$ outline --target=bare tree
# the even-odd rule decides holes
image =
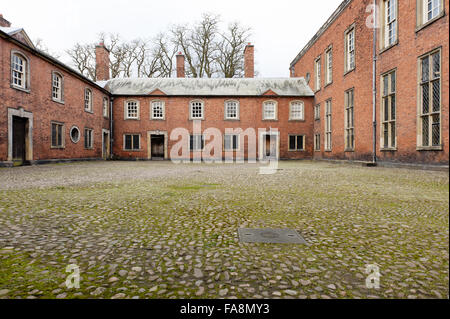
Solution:
[[[159,34],[149,41],[141,39],[137,39],[130,41],[123,41],[118,34],[99,34],[99,41],[104,43],[110,51],[110,66],[112,78],[137,76],[141,77],[172,77],[175,72],[174,60],[178,50],[185,55],[187,77],[201,78],[206,77],[238,77],[243,75],[244,65],[244,48],[250,36],[250,29],[242,26],[238,23],[232,23],[224,33],[219,32],[220,16],[211,14],[203,14],[200,21],[192,25],[176,25],[171,27],[168,32]],[[83,44],[77,43],[73,48],[67,51],[77,69],[86,76],[95,80],[95,44]]]
[[[217,54],[215,60],[219,68],[220,72],[225,78],[242,77],[244,73],[244,51],[250,37],[250,28],[243,27],[237,22],[230,24],[226,34],[221,34],[221,40],[216,45],[216,50]]]
[[[73,48],[66,51],[72,60],[73,63],[79,72],[89,78],[95,81],[96,80],[95,59],[94,53],[95,49],[95,46],[91,44],[81,44],[77,43]]]

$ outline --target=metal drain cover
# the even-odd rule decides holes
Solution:
[[[299,235],[297,231],[289,229],[253,229],[240,228],[238,231],[239,237],[241,242],[246,243],[262,243],[285,244],[307,244],[303,237]]]

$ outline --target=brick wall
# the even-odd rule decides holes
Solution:
[[[2,98],[0,102],[0,162],[7,162],[8,138],[8,108],[16,109],[20,108],[33,113],[33,157],[34,161],[52,159],[88,158],[100,158],[102,154],[102,128],[109,129],[109,121],[103,118],[102,107],[102,101],[108,94],[91,83],[80,79],[59,66],[51,63],[36,55],[32,51],[4,39],[0,37],[0,73],[1,77],[0,92]],[[11,50],[17,50],[24,54],[29,60],[30,66],[30,84],[29,93],[11,87]],[[51,149],[51,121],[65,122],[65,149]],[[64,104],[59,103],[52,100],[52,71],[58,71],[64,78]],[[93,113],[84,112],[84,88],[90,88],[93,93]],[[91,151],[84,148],[84,127],[92,128],[94,132],[94,146]],[[70,128],[74,125],[78,126],[82,135],[80,141],[76,144],[71,141],[69,134]]]
[[[448,16],[449,0],[445,1],[445,15],[424,29],[416,32],[416,0],[398,1],[399,40],[398,44],[380,54],[377,66],[377,152],[380,159],[390,161],[433,163],[448,163],[448,50]],[[314,131],[321,134],[321,152],[314,152],[315,158],[362,160],[370,160],[372,152],[372,62],[373,29],[366,27],[366,20],[369,15],[366,11],[367,6],[373,4],[371,0],[350,2],[337,18],[293,66],[293,76],[305,76],[309,72],[311,76],[310,85],[314,90],[314,62],[317,57],[321,56],[322,70],[321,75],[322,81],[321,90],[316,92],[315,103],[321,105],[321,119],[314,122]],[[418,56],[442,46],[442,151],[417,151],[417,86]],[[397,67],[397,151],[380,151],[380,116],[381,98],[380,94],[381,74]],[[354,152],[345,152],[344,147],[344,91],[354,87],[355,101],[354,106],[355,148]],[[356,65],[354,71],[344,75],[344,36],[346,29],[355,23]],[[325,102],[332,98],[332,152],[324,152],[324,142]],[[324,88],[325,68],[324,61],[325,51],[331,44],[333,49],[333,83]]]
[[[248,128],[253,128],[257,131],[260,127],[268,130],[277,128],[281,132],[280,141],[280,158],[300,159],[311,158],[313,146],[313,139],[311,134],[313,126],[312,121],[313,115],[312,111],[313,98],[292,98],[271,96],[259,97],[241,97],[237,98],[223,97],[207,97],[203,98],[193,97],[116,97],[113,104],[114,120],[114,137],[115,141],[113,150],[115,155],[120,158],[136,158],[147,159],[149,155],[147,142],[147,131],[167,131],[169,136],[174,128],[185,128],[193,133],[193,122],[189,120],[189,103],[193,100],[203,100],[205,107],[205,119],[202,123],[202,130],[209,128],[218,128],[223,134],[226,128],[240,128],[244,130]],[[224,102],[231,99],[239,101],[240,105],[240,121],[230,121],[224,120]],[[268,100],[274,100],[278,102],[278,121],[262,121],[262,103]],[[141,134],[141,150],[137,152],[123,151],[123,135],[127,133]],[[289,121],[289,103],[295,100],[302,100],[305,105],[305,121]],[[124,120],[124,102],[130,99],[140,101],[140,120]],[[288,134],[306,135],[306,150],[301,152],[288,152]],[[152,100],[160,100],[165,102],[166,120],[150,120],[150,105]],[[169,140],[168,146],[169,156],[172,146],[178,142]]]

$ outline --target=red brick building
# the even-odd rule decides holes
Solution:
[[[376,152],[379,161],[444,164],[449,163],[449,39],[448,0],[377,0],[378,10],[376,37]],[[374,0],[345,0],[298,55],[291,64],[291,77],[305,76],[315,93],[314,121],[315,159],[371,160],[373,155],[373,45],[374,34],[371,6]]]
[[[216,146],[216,158],[259,159],[274,157],[285,159],[333,159],[372,161],[373,157],[373,93],[375,89],[376,123],[376,154],[379,161],[436,164],[448,164],[449,107],[448,102],[448,0],[378,0],[380,22],[376,29],[376,60],[375,87],[373,83],[373,31],[369,0],[345,0],[291,64],[291,78],[277,79],[254,78],[254,48],[249,44],[245,50],[245,79],[199,79],[185,78],[185,63],[183,54],[177,55],[177,78],[155,79],[109,79],[109,52],[102,43],[96,47],[96,83],[55,59],[37,50],[22,29],[14,28],[0,15],[0,165],[6,165],[80,159],[99,159],[103,158],[143,160],[177,158],[190,159],[210,153],[210,145]]]
[[[109,92],[53,58],[35,49],[23,29],[12,28],[4,18],[0,15],[0,165],[9,165],[25,163],[40,163],[57,160],[92,159],[100,159],[108,156],[109,148]],[[104,106],[108,112],[104,112]]]

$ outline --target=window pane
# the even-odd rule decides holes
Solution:
[[[391,146],[394,147],[396,146],[395,138],[396,136],[396,125],[394,121],[392,124],[391,122]]]
[[[304,146],[303,145],[303,136],[297,136],[297,150],[303,150]]]
[[[52,124],[52,146],[57,146],[57,131],[56,124]]]
[[[429,58],[428,56],[422,59],[422,82],[427,82],[429,79]]]
[[[125,138],[125,149],[131,150],[132,148],[132,136],[130,135],[126,135]]]
[[[429,118],[430,117],[426,116],[422,118],[422,138],[423,146],[428,146],[429,144]]]
[[[423,114],[427,114],[429,111],[429,86],[427,82],[426,84],[422,85],[422,110]]]
[[[233,135],[233,149],[236,149],[234,150],[238,149],[238,135]]]
[[[432,55],[433,65],[433,79],[441,77],[440,76],[440,52],[437,52]]]
[[[433,98],[432,96],[433,102],[433,112],[437,112],[440,111],[440,81],[438,80],[432,83],[433,93]]]
[[[295,150],[296,148],[296,137],[294,136],[290,136],[289,139],[289,149],[291,150]]]
[[[137,149],[136,150],[140,149],[140,136],[138,135],[133,135],[133,149]]]
[[[440,144],[440,116],[438,113],[437,115],[433,115],[432,134],[432,145],[435,146],[439,146]]]
[[[391,120],[395,120],[396,118],[396,97],[397,96],[393,95],[391,97]]]

